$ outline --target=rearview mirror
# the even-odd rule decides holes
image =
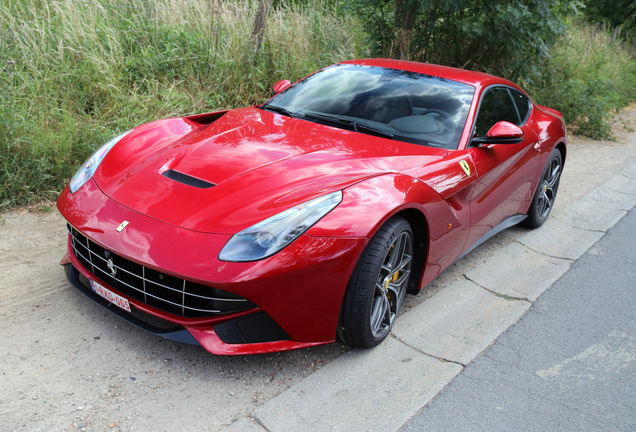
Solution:
[[[472,143],[477,145],[488,144],[517,144],[523,142],[524,133],[521,128],[511,123],[505,121],[501,121],[497,123],[487,132],[486,137],[477,137],[472,139]]]
[[[291,82],[288,80],[282,80],[277,82],[272,86],[272,87],[274,94],[277,94],[285,90],[291,86]]]

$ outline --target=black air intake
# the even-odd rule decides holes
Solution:
[[[215,184],[195,178],[186,174],[184,174],[174,170],[166,170],[162,175],[172,180],[194,187],[206,189],[215,186]]]

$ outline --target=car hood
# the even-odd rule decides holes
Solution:
[[[250,107],[227,112],[209,125],[198,124],[185,118],[157,122],[137,128],[110,151],[93,178],[104,193],[114,200],[134,210],[161,221],[188,229],[212,233],[233,234],[290,207],[371,177],[429,164],[445,156],[448,151],[410,144],[338,129]],[[165,176],[175,173],[215,185],[205,188],[189,185]]]

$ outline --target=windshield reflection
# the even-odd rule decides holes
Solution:
[[[407,71],[371,66],[340,64],[322,70],[275,96],[261,108],[314,122],[412,143],[450,149],[457,148],[474,93],[472,86],[445,79]]]

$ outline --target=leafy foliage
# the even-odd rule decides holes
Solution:
[[[592,40],[593,27],[572,22],[566,37],[561,38],[552,50],[552,56],[546,59],[538,68],[538,75],[530,82],[526,82],[524,86],[536,102],[559,110],[564,116],[567,124],[571,126],[576,133],[598,139],[612,139],[611,126],[618,110],[636,99],[636,60],[628,54],[629,48],[627,44],[619,41],[611,42],[612,29],[601,29]]]
[[[622,26],[621,33],[625,34],[636,31],[636,2],[633,0],[584,0],[585,8],[584,14],[587,20],[592,23],[601,22],[606,22],[612,27]]]
[[[514,79],[533,74],[533,64],[548,56],[548,46],[567,29],[562,18],[568,11],[576,11],[578,2],[555,0],[349,0],[351,6],[367,25],[367,29],[372,38],[377,55],[435,63],[489,72]]]

